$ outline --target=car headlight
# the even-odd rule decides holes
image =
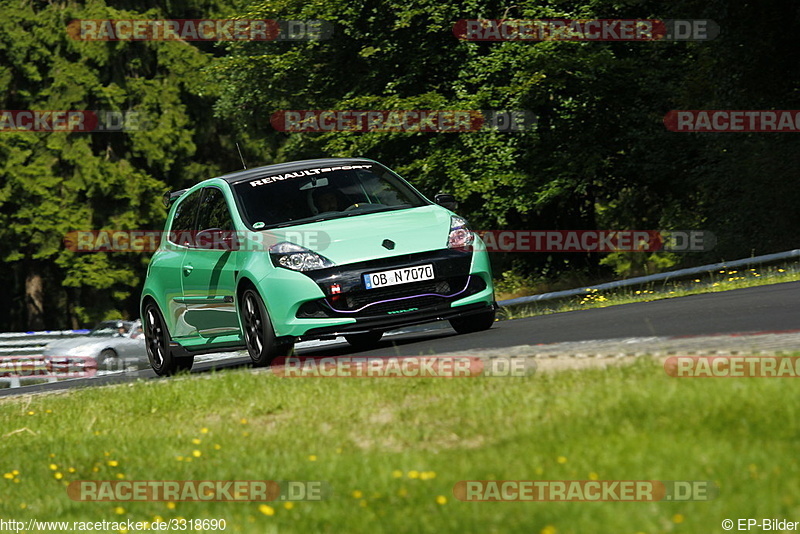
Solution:
[[[301,246],[288,242],[281,242],[269,247],[270,256],[275,266],[297,271],[308,271],[321,269],[334,266],[333,262],[323,256]]]
[[[469,227],[466,220],[457,216],[452,216],[451,221],[450,230],[448,238],[448,248],[455,249],[465,249],[471,247],[476,237]]]

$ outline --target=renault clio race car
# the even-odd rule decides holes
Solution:
[[[467,333],[490,328],[495,320],[495,303],[488,255],[482,241],[451,208],[456,208],[452,195],[437,195],[434,204],[399,176],[375,161],[358,158],[306,160],[240,171],[204,181],[188,189],[164,195],[170,208],[162,242],[150,261],[140,303],[149,363],[159,376],[191,368],[194,355],[247,348],[254,366],[267,366],[274,358],[290,354],[296,341],[343,337],[352,345],[363,348],[377,343],[385,331],[405,326],[446,319],[458,333]]]

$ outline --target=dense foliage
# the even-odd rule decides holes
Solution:
[[[151,130],[125,133],[0,133],[0,272],[7,304],[0,312],[0,330],[81,326],[117,314],[133,316],[148,257],[127,253],[73,253],[61,241],[69,230],[113,228],[160,228],[165,211],[158,201],[162,193],[238,167],[237,141],[251,165],[322,156],[367,156],[397,170],[430,196],[440,191],[455,193],[462,213],[481,229],[701,229],[715,232],[719,244],[712,252],[687,254],[539,254],[495,255],[495,268],[546,279],[624,275],[797,248],[794,230],[800,226],[800,190],[794,181],[800,157],[794,133],[672,133],[665,128],[662,117],[672,109],[800,109],[800,42],[782,28],[800,21],[800,8],[791,0],[735,1],[559,0],[506,3],[489,0],[368,0],[268,1],[235,5],[221,1],[145,2],[0,2],[0,96],[3,109],[85,109],[140,110],[155,118]],[[711,18],[723,29],[717,40],[702,42],[469,42],[456,39],[451,28],[457,19],[510,18]],[[530,110],[539,117],[537,129],[520,133],[281,133],[269,125],[275,111],[300,109],[461,109]],[[71,19],[233,18],[318,19],[334,22],[334,38],[320,41],[204,43],[168,42],[81,42],[70,39],[64,30]]]

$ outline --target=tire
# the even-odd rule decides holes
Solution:
[[[378,330],[377,332],[371,332],[360,334],[345,335],[344,338],[354,349],[368,349],[373,347],[379,343],[384,333]]]
[[[495,321],[496,313],[494,309],[483,313],[458,318],[450,319],[449,321],[453,329],[460,334],[464,334],[487,330],[492,326]]]
[[[113,371],[117,371],[122,370],[122,362],[119,358],[115,350],[108,348],[101,351],[98,357],[97,366],[98,364],[98,369]]]
[[[243,330],[247,349],[254,367],[264,367],[269,365],[275,358],[288,356],[293,352],[294,344],[290,342],[278,343],[267,310],[261,297],[255,289],[249,288],[243,292],[240,303]]]
[[[151,367],[158,376],[170,376],[182,371],[189,371],[193,364],[193,356],[185,357],[178,357],[173,354],[170,348],[171,338],[162,315],[156,304],[149,300],[144,309],[143,318],[146,350]]]

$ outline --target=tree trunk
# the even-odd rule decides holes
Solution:
[[[67,312],[70,324],[70,328],[74,330],[80,327],[79,321],[77,315],[75,311],[75,303],[80,301],[79,300],[78,296],[80,292],[80,288],[66,288],[67,302]]]
[[[25,283],[25,297],[27,312],[27,328],[30,330],[44,330],[44,302],[43,281],[42,276],[34,263],[27,264]]]

